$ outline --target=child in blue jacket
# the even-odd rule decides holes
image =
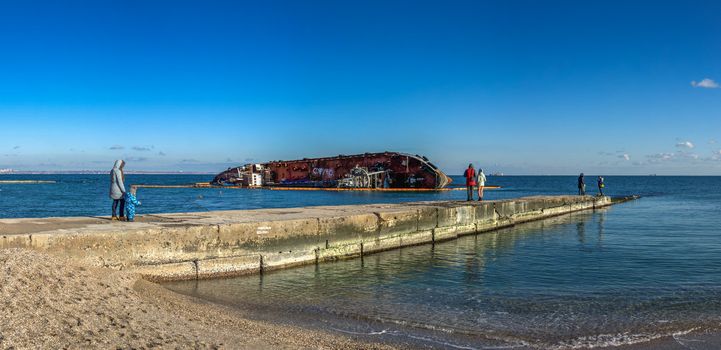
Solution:
[[[134,220],[136,209],[135,207],[141,205],[141,202],[137,200],[136,196],[137,186],[131,186],[130,191],[126,192],[125,197],[125,201],[126,221],[133,222]]]

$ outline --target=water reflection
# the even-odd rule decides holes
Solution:
[[[527,223],[516,227],[479,235],[469,236],[453,241],[406,248],[368,255],[360,259],[310,265],[286,270],[268,272],[264,274],[231,279],[170,283],[169,287],[189,294],[202,295],[211,294],[222,300],[233,301],[240,297],[247,302],[260,302],[261,298],[251,298],[252,294],[271,294],[278,293],[285,294],[292,299],[309,300],[310,295],[334,295],[339,291],[328,287],[334,287],[343,290],[351,286],[355,288],[369,289],[418,280],[422,278],[439,276],[460,271],[463,281],[462,285],[477,285],[483,281],[487,262],[512,256],[519,243],[527,236],[540,235],[553,235],[554,227],[567,224],[571,221],[582,220],[575,223],[581,238],[585,229],[584,222],[592,217],[591,213],[559,217],[539,222]],[[293,287],[301,287],[306,291],[299,294],[286,292]],[[252,285],[255,293],[249,294]]]
[[[580,242],[582,249],[585,244],[585,224],[584,222],[580,222],[576,224],[576,228],[579,242],[579,244]]]
[[[472,344],[480,339],[509,342],[534,341],[549,345],[598,334],[639,333],[682,329],[690,324],[716,319],[721,310],[721,282],[690,290],[680,282],[669,283],[671,274],[677,281],[698,278],[708,279],[708,275],[694,270],[692,266],[709,265],[708,260],[698,262],[659,270],[640,264],[636,252],[628,250],[641,236],[609,229],[607,221],[614,214],[613,223],[624,220],[613,208],[556,217],[511,228],[437,244],[412,247],[369,255],[359,259],[320,264],[240,278],[167,284],[173,290],[245,309],[257,317],[278,321],[347,329],[394,329],[402,333],[424,331],[436,338],[469,339]],[[667,239],[647,236],[645,242]],[[719,267],[719,257],[710,264]],[[643,257],[659,254],[647,251]]]
[[[597,246],[600,250],[603,246],[603,238],[605,225],[606,215],[605,211],[600,211],[598,214],[598,219],[597,223],[598,229],[597,244]]]
[[[293,309],[302,309],[319,303],[327,305],[329,300],[338,300],[340,304],[334,304],[333,308],[340,306],[356,309],[353,305],[366,305],[376,302],[381,296],[391,302],[406,302],[402,300],[393,300],[396,288],[407,287],[409,291],[424,291],[420,297],[433,299],[433,292],[461,288],[453,293],[459,295],[478,293],[487,277],[487,263],[513,257],[518,246],[527,236],[553,235],[555,227],[573,222],[590,220],[593,214],[586,213],[572,216],[562,216],[539,222],[528,223],[512,228],[484,234],[464,237],[450,242],[412,247],[368,255],[362,259],[358,259],[313,265],[241,278],[171,283],[167,285],[171,289],[222,303],[275,307],[273,300],[281,299]],[[490,278],[506,278],[494,272]]]
[[[579,250],[589,252],[603,248],[603,238],[606,215],[605,210],[597,210],[594,216],[594,220],[591,223],[586,220],[575,223],[577,239],[579,244]],[[590,225],[596,228],[596,236],[587,237],[587,226]],[[590,239],[592,243],[596,245],[592,247],[587,244],[589,239]]]

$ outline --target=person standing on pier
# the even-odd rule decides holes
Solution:
[[[472,164],[469,164],[469,165],[465,172],[464,171],[464,176],[466,180],[467,194],[467,201],[472,201],[473,199],[473,193],[474,187],[476,184],[476,174],[474,168]]]
[[[599,176],[597,181],[599,193],[602,197],[604,195],[603,190],[605,186],[604,179],[602,176]]]
[[[585,186],[584,175],[582,172],[578,178],[578,187],[579,195],[583,196],[584,194],[585,196]]]
[[[137,200],[136,194],[137,190],[137,186],[131,186],[130,191],[126,192],[124,197],[126,216],[126,220],[129,222],[133,222],[135,217],[136,211],[136,206],[140,206],[141,202]]]
[[[477,176],[478,196],[478,201],[482,201],[483,200],[483,196],[484,188],[486,180],[486,177],[482,169],[479,169],[478,176]]]
[[[110,173],[110,190],[109,197],[113,200],[112,209],[112,220],[123,220],[125,216],[125,202],[124,198],[126,190],[124,184],[124,173],[123,169],[125,164],[124,160],[116,160],[113,168]],[[119,209],[119,219],[116,215],[116,210]]]

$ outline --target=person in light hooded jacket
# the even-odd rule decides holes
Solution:
[[[116,160],[113,168],[110,172],[110,191],[109,195],[112,200],[113,198],[112,211],[112,220],[123,220],[125,215],[125,202],[124,198],[126,190],[124,184],[124,174],[123,170],[125,163],[123,160]],[[116,215],[116,209],[119,209],[119,219]]]
[[[487,179],[482,169],[479,169],[478,175],[477,176],[478,196],[478,201],[482,201],[483,199],[485,183]]]

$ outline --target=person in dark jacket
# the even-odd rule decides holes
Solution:
[[[465,172],[464,171],[464,176],[466,180],[467,194],[467,201],[472,201],[473,199],[473,195],[474,187],[476,184],[476,173],[474,168],[472,164],[469,164],[469,165]]]
[[[599,193],[602,197],[604,195],[603,190],[605,187],[604,178],[601,176],[599,176],[597,181]]]
[[[578,187],[579,195],[581,195],[581,196],[585,195],[585,188],[584,175],[582,172],[578,178]]]
[[[126,190],[124,184],[124,174],[123,170],[125,163],[123,160],[116,160],[113,168],[110,173],[110,188],[109,197],[113,200],[112,209],[112,220],[118,220],[116,214],[116,210],[119,209],[119,218],[122,222],[125,216],[125,202],[124,198]]]

